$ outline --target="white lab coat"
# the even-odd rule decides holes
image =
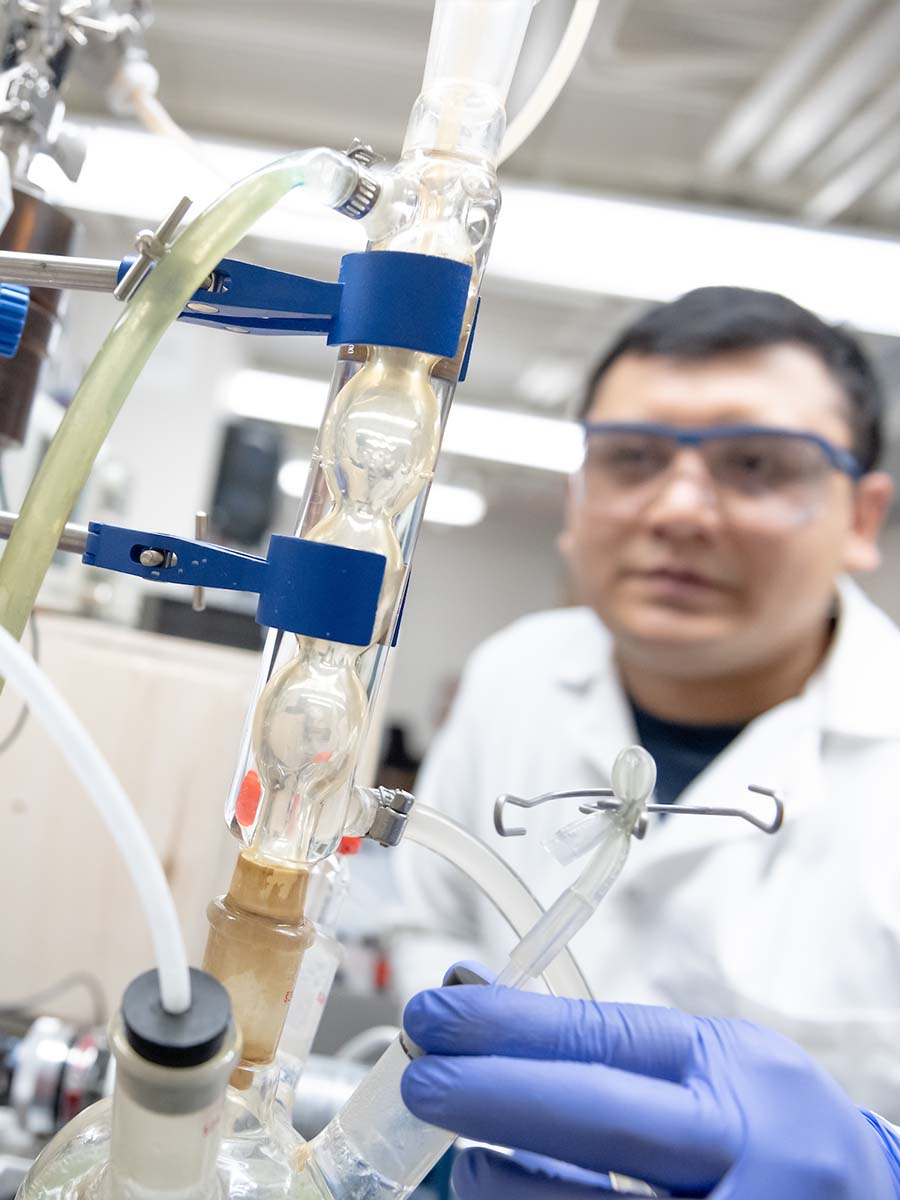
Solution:
[[[771,1026],[803,1044],[840,1080],[856,1100],[897,1121],[900,1113],[900,630],[849,581],[840,583],[838,628],[830,652],[803,694],[756,718],[680,797],[684,804],[756,804],[767,813],[767,801],[747,795],[748,783],[775,786],[788,798],[784,828],[772,838],[737,819],[707,817],[653,818],[645,841],[634,842],[623,875],[591,922],[576,938],[572,948],[597,998],[672,1005],[697,1014],[747,1018]],[[577,815],[576,802],[559,801],[530,812],[510,808],[511,823],[528,825],[528,837],[504,841],[493,831],[492,802],[502,791],[529,797],[551,790],[607,785],[614,756],[637,737],[612,659],[610,638],[591,610],[570,609],[527,616],[485,643],[471,658],[451,717],[429,755],[417,788],[418,798],[461,821],[509,860],[546,906],[581,867],[559,867],[540,845],[549,832]],[[394,939],[397,989],[406,994],[436,983],[451,960],[473,953],[495,968],[502,964],[512,936],[463,877],[432,854],[411,845],[396,851],[407,925]]]

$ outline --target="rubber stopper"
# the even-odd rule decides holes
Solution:
[[[185,1013],[171,1014],[163,1010],[157,970],[153,969],[140,975],[129,984],[122,999],[121,1010],[127,1040],[134,1051],[147,1061],[170,1067],[189,1067],[199,1065],[212,1059],[222,1047],[231,1022],[231,1005],[229,995],[221,983],[210,975],[196,968],[190,968],[191,1006]]]
[[[441,986],[445,987],[463,985],[488,985],[488,980],[463,964],[457,964],[447,973]]]
[[[342,837],[338,849],[338,853],[342,855],[354,855],[360,852],[362,841],[362,837]]]

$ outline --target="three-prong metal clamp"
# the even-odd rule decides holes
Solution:
[[[508,827],[505,823],[505,809],[507,805],[525,809],[537,807],[551,801],[563,799],[576,799],[589,801],[579,805],[579,811],[586,815],[604,811],[619,811],[623,804],[611,788],[597,788],[549,792],[530,799],[504,793],[496,799],[494,810],[494,827],[501,837],[524,836],[527,830],[523,827]],[[701,806],[647,803],[643,807],[643,814],[634,827],[633,836],[642,839],[647,831],[647,814],[715,816],[740,818],[767,834],[774,834],[782,827],[784,816],[784,800],[775,790],[758,785],[749,785],[748,791],[771,798],[775,809],[774,817],[768,822],[749,810],[733,806]]]

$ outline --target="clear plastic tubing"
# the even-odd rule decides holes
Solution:
[[[352,1195],[357,1200],[404,1200],[453,1142],[455,1135],[419,1120],[402,1103],[400,1080],[414,1048],[407,1049],[399,1037],[381,1058],[345,1106],[312,1143],[316,1166],[336,1200]],[[631,835],[642,817],[645,803],[655,786],[656,770],[652,757],[640,746],[623,749],[614,762],[611,781],[620,808],[596,818],[606,824],[605,836],[580,876],[522,937],[494,985],[519,986],[547,970],[568,941],[590,918],[617,878],[627,857]],[[426,824],[440,825],[426,807]],[[441,829],[436,839],[447,838],[448,829]]]
[[[339,205],[355,185],[358,173],[350,160],[334,151],[322,148],[286,156],[236,184],[187,226],[135,294],[93,360],[29,488],[21,512],[0,563],[0,624],[19,639],[56,548],[64,525],[86,481],[96,457],[122,405],[156,345],[207,276],[264,213],[292,188],[304,185],[327,204]]]
[[[90,797],[108,828],[130,874],[149,926],[158,968],[163,1006],[170,1013],[185,1012],[190,1006],[191,994],[186,952],[171,891],[148,835],[117,778],[89,735],[41,669],[9,633],[0,628],[0,671],[27,702],[30,710],[55,743]]]
[[[520,939],[526,940],[529,934],[547,915],[524,882],[511,867],[483,842],[447,816],[417,801],[410,813],[405,836],[417,844],[438,854],[463,871],[508,922]],[[537,974],[543,974],[546,985],[555,995],[592,1000],[592,994],[570,951],[564,947],[553,961],[548,960]]]
[[[520,987],[548,970],[556,957],[590,918],[622,870],[629,851],[631,832],[624,823],[614,818],[597,817],[608,822],[605,835],[588,865],[573,885],[565,890],[524,936],[512,951],[507,965],[494,981],[498,985]]]
[[[484,844],[436,811],[417,803],[410,816],[406,837],[439,853],[464,870],[508,919],[522,939],[510,956],[510,964],[496,982],[514,986],[541,973],[556,993],[589,999],[591,995],[566,947],[562,934],[570,935],[583,925],[619,873],[627,855],[630,834],[621,823],[610,821],[613,834],[603,843],[575,885],[562,894],[567,902],[544,913],[517,875]],[[316,1166],[336,1200],[351,1196],[358,1200],[404,1200],[455,1140],[455,1135],[417,1119],[402,1103],[399,1081],[410,1059],[400,1037],[396,1039],[339,1113],[313,1142]],[[517,952],[525,946],[524,958]]]
[[[544,118],[566,85],[580,57],[586,43],[599,6],[599,0],[576,0],[569,21],[558,47],[544,75],[533,92],[507,128],[501,149],[499,162],[504,162],[527,140]]]

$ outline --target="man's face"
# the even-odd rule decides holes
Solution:
[[[857,483],[835,470],[823,472],[811,500],[788,519],[775,520],[751,503],[734,512],[697,450],[684,447],[666,471],[638,496],[603,502],[574,480],[560,545],[571,566],[579,600],[594,608],[630,659],[686,677],[744,669],[771,661],[792,645],[821,631],[833,596],[835,576],[843,570],[871,569],[879,562],[875,538],[890,497],[890,480],[872,475]],[[625,355],[614,364],[599,385],[588,420],[660,423],[689,429],[725,424],[753,424],[815,433],[838,447],[850,448],[851,435],[841,388],[814,353],[801,346],[784,344],[696,361]]]

